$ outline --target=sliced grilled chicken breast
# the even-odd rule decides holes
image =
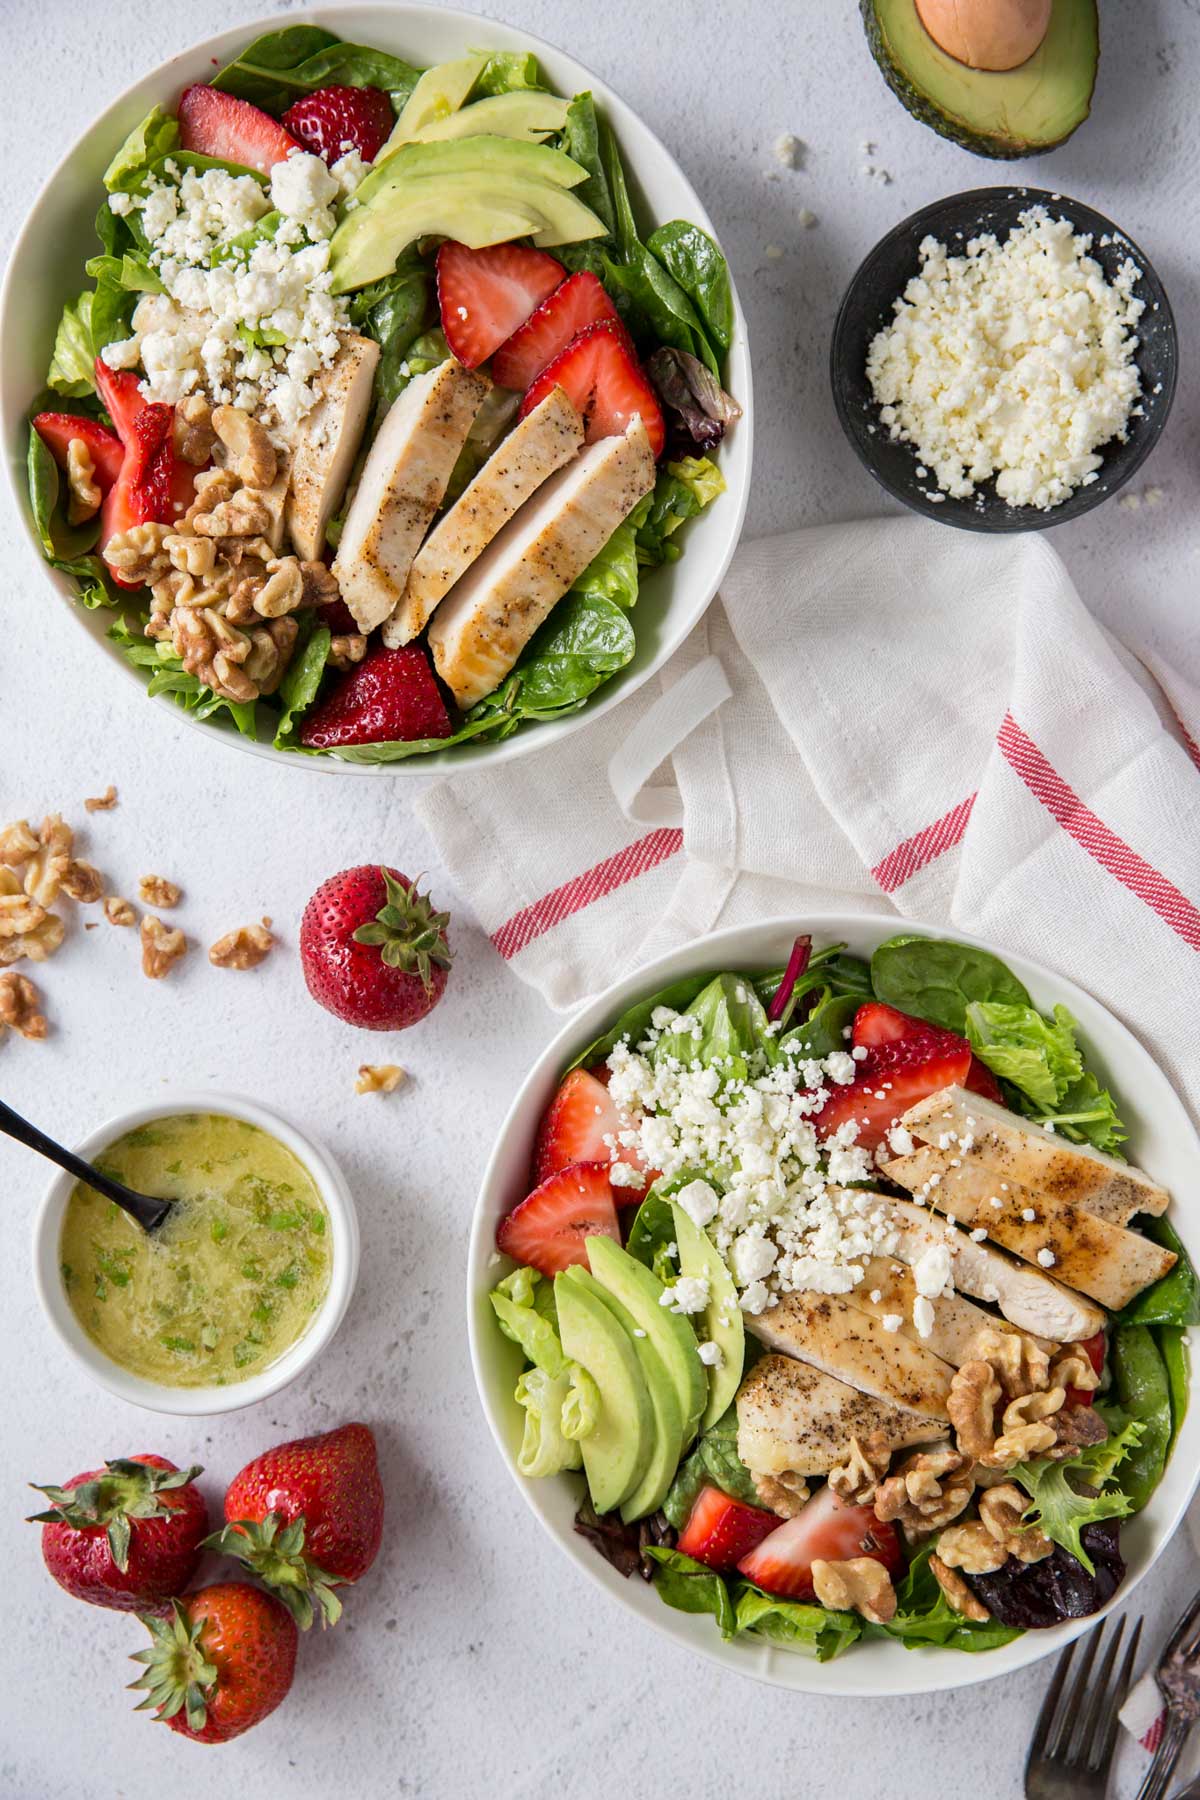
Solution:
[[[281,458],[279,470],[275,480],[269,488],[258,490],[270,513],[270,523],[267,530],[263,535],[277,556],[282,550],[285,527],[285,518],[291,487],[291,471],[288,463]]]
[[[1137,1212],[1164,1213],[1170,1201],[1169,1193],[1139,1170],[1087,1146],[1067,1143],[1062,1137],[1042,1130],[995,1102],[959,1087],[950,1087],[930,1096],[905,1112],[901,1122],[915,1137],[942,1148],[941,1139],[954,1133],[953,1154],[962,1160],[985,1164],[1001,1179],[1019,1183],[1060,1204],[1084,1204],[1089,1212],[1122,1226]]]
[[[967,1233],[949,1225],[942,1217],[913,1202],[892,1202],[897,1229],[896,1259],[912,1265],[931,1247],[946,1242],[951,1248],[953,1281],[957,1291],[996,1305],[1005,1318],[1025,1332],[1061,1343],[1077,1342],[1092,1336],[1106,1324],[1106,1313],[1093,1302],[1036,1268],[1030,1268],[988,1242],[974,1242]]]
[[[886,1332],[878,1321],[842,1297],[810,1293],[782,1294],[777,1305],[760,1315],[746,1315],[746,1326],[769,1348],[808,1363],[869,1395],[939,1422],[947,1421],[946,1400],[954,1369],[924,1347],[896,1333]]]
[[[653,488],[656,467],[645,428],[635,416],[624,435],[598,440],[546,481],[492,541],[436,609],[427,635],[438,671],[464,710],[492,692],[510,671],[531,636],[641,498]]]
[[[424,629],[439,602],[535,491],[582,449],[585,434],[582,418],[563,390],[556,386],[507,436],[432,531],[415,558],[404,595],[383,629],[384,644],[394,647],[410,642]]]
[[[345,340],[332,365],[316,380],[320,400],[295,430],[290,477],[290,489],[285,510],[286,529],[297,552],[305,560],[315,560],[321,556],[329,520],[341,502],[368,418],[380,346],[372,340],[352,333]]]
[[[409,382],[391,407],[372,444],[346,520],[333,568],[343,598],[364,633],[382,623],[396,606],[407,584],[413,559],[441,501],[476,414],[491,386],[489,378],[450,359]]]
[[[892,1450],[928,1441],[939,1434],[928,1418],[870,1396],[791,1356],[768,1354],[762,1357],[742,1382],[737,1397],[739,1457],[752,1474],[776,1476],[789,1472],[804,1476],[823,1476],[845,1459],[852,1436],[864,1441],[872,1432],[881,1432]]]
[[[957,1152],[926,1147],[884,1165],[889,1178],[923,1198],[933,1194],[940,1209],[970,1226],[987,1230],[988,1236],[1030,1264],[1040,1264],[1042,1251],[1055,1259],[1049,1265],[1063,1281],[1112,1310],[1120,1310],[1139,1292],[1170,1270],[1177,1256],[1137,1233],[1092,1215],[1083,1205],[1058,1203],[1013,1181],[1000,1186],[992,1169],[965,1159],[956,1168]]]
[[[901,1335],[917,1343],[957,1369],[976,1354],[974,1347],[979,1331],[986,1329],[1008,1331],[1015,1328],[956,1292],[942,1296],[932,1302],[934,1316],[929,1334],[922,1338],[913,1322],[913,1305],[918,1293],[910,1268],[892,1258],[880,1256],[865,1263],[863,1281],[845,1296],[846,1300],[877,1319],[899,1316],[903,1322],[898,1328]],[[1057,1343],[1038,1339],[1048,1355],[1059,1349]]]

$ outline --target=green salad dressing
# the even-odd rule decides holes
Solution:
[[[184,1114],[159,1118],[122,1136],[97,1159],[97,1166],[136,1190],[177,1202],[153,1238],[120,1209],[82,1183],[75,1185],[66,1209],[60,1243],[61,1276],[74,1313],[89,1337],[117,1364],[145,1379],[178,1388],[241,1382],[273,1362],[301,1337],[328,1290],[331,1254],[328,1216],[311,1175],[280,1141],[248,1122],[221,1115]]]

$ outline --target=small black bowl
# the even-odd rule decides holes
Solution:
[[[948,525],[983,532],[1038,530],[1081,516],[1117,491],[1144,462],[1166,423],[1176,386],[1178,350],[1173,314],[1164,289],[1148,259],[1133,241],[1103,216],[1078,201],[1043,190],[1010,186],[974,189],[936,201],[901,222],[874,247],[852,279],[838,312],[831,348],[831,377],[835,404],[842,427],[864,465],[886,490],[912,509]],[[872,338],[893,318],[893,301],[919,271],[919,244],[930,234],[953,250],[986,231],[1003,240],[1017,223],[1019,214],[1034,205],[1043,205],[1052,217],[1067,217],[1076,231],[1093,234],[1091,253],[1112,281],[1121,263],[1130,255],[1142,273],[1134,291],[1147,305],[1138,326],[1142,415],[1130,418],[1126,442],[1110,441],[1094,482],[1078,488],[1050,511],[1005,503],[990,482],[962,500],[941,494],[932,475],[917,477],[919,457],[912,445],[890,438],[866,376],[867,351]]]

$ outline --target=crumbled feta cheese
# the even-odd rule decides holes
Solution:
[[[1034,1222],[1036,1218],[1036,1211],[1031,1207],[1027,1207],[1021,1210],[1021,1217],[1024,1222]]]
[[[973,495],[978,484],[994,476],[997,494],[1011,504],[1050,510],[1078,487],[1095,482],[1102,460],[1099,449],[1114,437],[1121,442],[1140,390],[1136,327],[1145,305],[1132,291],[1141,271],[1127,258],[1111,284],[1089,252],[1093,240],[1036,205],[1026,210],[1003,244],[989,233],[968,241],[964,255],[953,255],[931,235],[920,244],[921,269],[893,304],[896,318],[876,335],[868,351],[867,376],[892,438],[913,443],[944,493],[960,498]]]
[[[866,1046],[861,1045],[852,1047],[850,1054],[854,1061],[859,1062],[865,1061],[868,1055],[868,1050]]]
[[[659,1304],[675,1313],[688,1315],[703,1312],[709,1301],[709,1282],[698,1277],[682,1276],[659,1297]]]
[[[931,1335],[934,1322],[934,1310],[931,1299],[922,1294],[918,1294],[913,1301],[912,1311],[913,1325],[921,1339],[926,1339]]]
[[[882,1291],[878,1288],[871,1290],[870,1297],[872,1304],[879,1305],[882,1299]]]
[[[880,1322],[883,1330],[889,1333],[897,1333],[904,1324],[903,1314],[894,1313],[884,1314]]]
[[[840,1085],[848,1085],[856,1079],[857,1072],[852,1054],[834,1051],[826,1060],[826,1069],[831,1079]]]
[[[982,1242],[986,1240],[987,1234],[986,1229],[982,1228],[975,1228],[970,1231],[969,1235],[972,1241],[977,1242]]]
[[[786,132],[778,135],[774,145],[774,154],[777,161],[786,167],[796,169],[803,165],[806,146],[794,133]]]
[[[613,1163],[609,1170],[609,1179],[612,1185],[619,1187],[640,1188],[645,1180],[645,1173],[626,1162],[618,1160]]]
[[[753,1315],[761,1314],[769,1305],[770,1295],[765,1283],[759,1279],[747,1287],[739,1298],[742,1310]]]
[[[725,1359],[723,1351],[719,1345],[710,1341],[705,1341],[698,1346],[699,1359],[705,1366],[718,1369],[724,1366]]]
[[[719,1196],[708,1182],[698,1179],[689,1183],[674,1196],[675,1201],[697,1226],[703,1229],[716,1217],[719,1206]]]
[[[915,1142],[909,1130],[902,1125],[894,1125],[888,1132],[888,1142],[894,1154],[900,1156],[912,1154],[915,1148]]]
[[[1049,1268],[1054,1266],[1056,1262],[1056,1258],[1053,1252],[1047,1247],[1043,1247],[1037,1251],[1037,1261],[1044,1268]]]
[[[918,1295],[932,1300],[952,1290],[952,1258],[949,1244],[943,1241],[931,1245],[924,1250],[912,1267],[912,1276]]]

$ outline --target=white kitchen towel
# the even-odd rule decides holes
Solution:
[[[653,684],[552,751],[489,771],[465,771],[427,790],[417,808],[498,952],[554,1006],[567,1009],[650,957],[726,923],[840,907],[948,923],[1046,963],[1085,985],[1147,1042],[1194,1110],[1200,1087],[1200,697],[1186,672],[1142,667],[1092,620],[1045,536],[986,537],[907,517],[819,528],[743,545],[707,618]]]

